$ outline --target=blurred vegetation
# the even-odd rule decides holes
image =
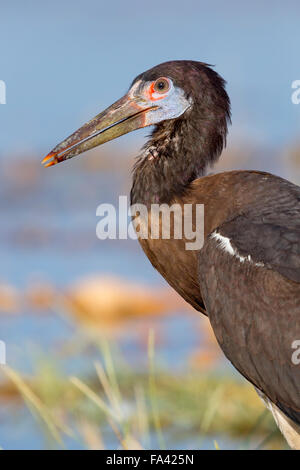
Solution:
[[[101,360],[95,363],[95,373],[84,377],[66,377],[59,370],[59,364],[43,360],[36,363],[36,373],[30,377],[23,377],[15,371],[6,366],[2,370],[6,380],[1,382],[0,393],[0,400],[13,399],[17,407],[20,397],[26,402],[45,435],[45,447],[65,447],[66,436],[87,449],[121,448],[125,449],[154,448],[182,448],[182,442],[186,443],[187,448],[201,448],[204,440],[211,439],[212,443],[217,436],[225,435],[233,439],[239,449],[256,448],[283,449],[286,445],[269,412],[264,407],[253,388],[247,382],[227,375],[210,373],[202,374],[193,368],[174,374],[157,366],[154,353],[155,349],[153,332],[150,332],[148,347],[148,370],[138,372],[133,370],[116,351],[113,355],[106,341],[96,342]]]
[[[96,239],[94,211],[100,202],[116,202],[119,194],[129,194],[134,151],[115,146],[109,151],[103,148],[90,152],[89,156],[47,171],[40,167],[40,155],[15,155],[0,161],[0,168],[3,179],[0,189],[0,207],[4,221],[0,235],[0,253],[6,262],[0,275],[0,320],[10,334],[9,343],[23,353],[27,346],[23,328],[29,315],[34,326],[43,318],[43,332],[40,337],[33,326],[28,335],[34,345],[49,341],[48,327],[54,317],[60,317],[47,352],[23,355],[31,362],[33,371],[29,376],[3,366],[0,379],[0,400],[4,410],[8,403],[18,411],[25,401],[45,436],[45,446],[103,448],[207,447],[208,440],[214,448],[214,440],[225,437],[236,448],[287,448],[270,414],[266,410],[250,384],[222,369],[223,359],[207,320],[201,321],[179,297],[162,283],[151,287],[128,279],[138,279],[140,252],[137,242],[116,240],[101,242]],[[300,143],[295,143],[281,152],[258,147],[249,141],[231,143],[214,169],[214,172],[233,169],[257,169],[280,174],[300,184]],[[190,330],[176,329],[169,331],[174,312],[190,319],[198,343],[192,342]],[[166,332],[175,338],[170,354],[173,361],[171,369],[167,367],[157,352],[162,344],[169,350],[170,343],[164,344]],[[103,267],[101,257],[108,248],[110,259],[116,259],[112,276]],[[114,349],[125,339],[134,360],[129,365],[123,354]],[[116,271],[124,250],[131,254],[126,273]],[[67,272],[57,280],[58,269],[73,262],[77,273]],[[66,356],[74,365],[75,377],[68,377],[63,363]],[[175,369],[174,363],[183,350],[185,368]],[[66,323],[70,328],[56,343],[56,337]],[[91,259],[99,259],[99,269],[94,275],[94,265],[89,264]],[[89,366],[82,371],[77,362],[79,356]],[[148,367],[141,367],[142,360],[148,353]],[[4,436],[7,414],[0,424]],[[93,348],[93,355],[86,354],[87,346]],[[181,349],[177,356],[177,334]],[[104,335],[111,346],[100,340]],[[90,373],[95,357],[99,360]],[[147,334],[154,329],[155,337]],[[30,444],[35,446],[34,435]]]

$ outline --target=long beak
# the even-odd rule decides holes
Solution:
[[[134,130],[147,126],[147,113],[157,107],[146,104],[138,103],[127,95],[116,102],[83,126],[58,145],[43,159],[42,163],[47,167],[52,166],[58,163],[71,158],[93,148]]]

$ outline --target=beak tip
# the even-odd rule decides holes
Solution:
[[[55,152],[51,152],[45,157],[44,158],[41,163],[45,168],[48,167],[55,165],[57,163],[58,163],[56,158],[56,154]]]

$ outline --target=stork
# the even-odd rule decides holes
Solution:
[[[230,119],[230,101],[225,90],[225,82],[209,65],[200,62],[183,60],[163,63],[148,70],[135,78],[125,96],[83,126],[52,150],[43,160],[44,166],[49,167],[138,128],[154,126],[151,136],[141,151],[134,168],[130,202],[146,205],[150,213],[152,204],[204,204],[205,220],[205,233],[203,246],[197,250],[186,250],[184,236],[180,239],[148,238],[139,238],[139,242],[152,264],[181,296],[197,310],[208,316],[219,344],[225,355],[242,375],[252,383],[271,411],[277,424],[292,448],[300,450],[300,367],[298,361],[293,361],[294,346],[300,339],[300,188],[286,180],[265,172],[255,171],[231,171],[207,176],[208,168],[218,159],[226,143],[227,130]]]

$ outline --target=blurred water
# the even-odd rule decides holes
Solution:
[[[0,188],[0,206],[2,225],[0,233],[0,281],[16,286],[22,293],[30,283],[46,281],[62,292],[77,280],[94,274],[113,275],[121,278],[159,287],[166,286],[165,282],[155,271],[141,250],[137,241],[127,240],[121,241],[115,240],[99,241],[96,237],[96,208],[100,202],[116,202],[122,183],[118,174],[104,174],[62,168],[62,172],[42,172],[28,182],[24,176],[15,180],[15,175],[6,171],[7,177]],[[17,314],[0,314],[0,339],[6,342],[8,364],[23,374],[36,374],[36,361],[43,358],[57,363],[64,374],[84,375],[93,373],[95,360],[100,358],[99,351],[88,348],[75,350],[70,355],[63,352],[66,345],[72,345],[80,333],[80,328],[72,318],[59,311],[33,312],[28,307]],[[174,312],[173,316],[151,321],[151,325],[158,333],[156,352],[159,363],[174,371],[185,367],[189,360],[190,355],[201,342],[201,336],[197,327],[198,317],[189,315],[185,312]],[[46,444],[39,430],[39,425],[23,407],[6,406],[0,410],[0,445],[6,448],[39,448]],[[121,353],[135,371],[144,370],[147,363],[147,346],[134,327],[117,340]],[[69,441],[66,445],[71,448],[80,444]]]

